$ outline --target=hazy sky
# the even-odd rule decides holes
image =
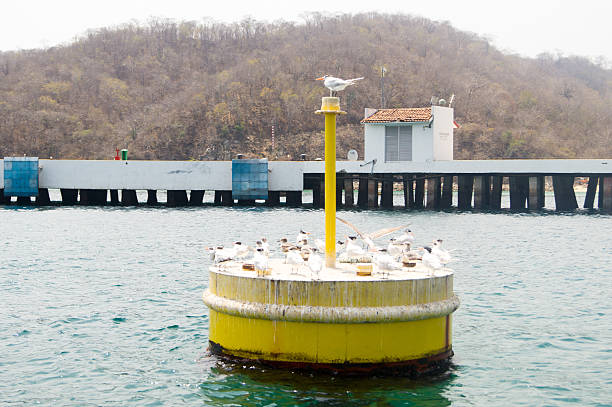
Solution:
[[[449,20],[454,27],[487,36],[501,49],[532,57],[542,52],[561,52],[566,55],[602,56],[612,62],[612,0],[529,0],[388,0],[384,1],[362,0],[340,0],[326,1],[312,0],[307,2],[240,0],[209,1],[161,0],[21,0],[3,2],[0,13],[0,50],[39,48],[68,42],[88,29],[117,25],[134,19],[143,22],[152,16],[185,20],[202,21],[206,18],[227,22],[239,20],[247,16],[260,20],[274,21],[279,19],[301,21],[300,15],[309,11],[319,11],[329,13],[375,11],[383,13],[401,13],[419,15],[435,20]]]

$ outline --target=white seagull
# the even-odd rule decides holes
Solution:
[[[297,244],[301,244],[304,240],[308,241],[308,235],[311,233],[301,230],[300,231],[296,237],[296,242]]]
[[[313,248],[311,248],[307,263],[308,266],[315,277],[314,278],[318,280],[319,278],[319,274],[323,267],[323,262],[321,257],[316,253],[317,249]]]
[[[264,273],[267,271],[268,267],[268,257],[266,253],[264,248],[260,247],[258,248],[257,248],[253,258],[253,262],[256,270],[259,273]]]
[[[323,77],[316,78],[316,80],[323,80],[326,88],[330,89],[330,96],[333,96],[333,91],[340,91],[344,90],[347,86],[355,84],[358,81],[364,79],[363,77],[355,78],[346,80],[334,77],[328,75],[324,75]]]

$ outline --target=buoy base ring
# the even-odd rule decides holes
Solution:
[[[219,344],[209,340],[209,352],[223,360],[232,363],[257,365],[264,367],[302,371],[311,371],[351,376],[374,375],[385,376],[397,376],[418,377],[436,374],[447,370],[454,354],[452,347],[445,351],[434,355],[418,359],[397,362],[379,363],[319,363],[284,361],[280,361],[260,359],[250,359],[236,356],[229,353]]]

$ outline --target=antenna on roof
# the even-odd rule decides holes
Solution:
[[[455,94],[453,93],[450,98],[449,101],[448,106],[449,108],[452,107],[453,101],[454,103]]]

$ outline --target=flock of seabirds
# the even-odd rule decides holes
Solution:
[[[346,236],[344,241],[338,241],[336,245],[337,261],[341,263],[373,263],[383,278],[392,270],[401,270],[405,267],[414,267],[419,260],[430,274],[442,269],[452,260],[450,253],[441,247],[443,241],[439,239],[433,241],[431,246],[424,246],[415,250],[411,248],[415,240],[415,234],[405,225],[389,228],[366,234],[347,221],[337,217],[342,222],[355,231],[358,236]],[[292,266],[292,271],[301,270],[305,265],[311,271],[311,278],[318,279],[320,273],[324,268],[324,261],[320,253],[325,253],[325,243],[320,239],[310,239],[310,233],[301,229],[293,243],[286,238],[280,238],[278,251],[285,257],[285,263]],[[253,248],[238,241],[231,247],[218,246],[208,249],[215,264],[222,266],[225,262],[242,261],[244,266],[249,265],[260,275],[268,274],[270,256],[277,253],[271,249],[267,238],[262,237]],[[324,81],[324,86],[330,90],[330,96],[365,78],[362,77],[347,80],[325,75],[315,79]],[[385,248],[377,246],[374,240],[401,230],[400,236],[391,238]]]
[[[356,232],[357,236],[345,236],[345,240],[336,242],[337,261],[341,263],[372,263],[381,277],[388,276],[389,272],[395,270],[401,270],[405,267],[414,267],[418,261],[432,274],[437,270],[443,269],[452,259],[450,252],[442,248],[442,240],[438,239],[433,241],[431,245],[413,249],[412,246],[415,241],[415,234],[405,225],[383,229],[370,233],[363,233],[350,223],[338,217],[337,219],[344,223]],[[252,247],[237,241],[230,247],[219,246],[208,248],[211,258],[215,264],[221,267],[231,261],[241,261],[245,264],[252,265],[259,275],[266,275],[269,269],[269,259],[275,255],[284,256],[284,263],[290,265],[293,273],[298,274],[307,267],[311,274],[311,278],[318,279],[320,272],[324,270],[324,265],[325,243],[320,239],[311,239],[308,231],[300,230],[296,237],[294,242],[282,237],[278,242],[278,249],[274,250],[264,236]],[[401,232],[398,236],[390,238],[386,247],[380,247],[374,241],[397,231]]]

